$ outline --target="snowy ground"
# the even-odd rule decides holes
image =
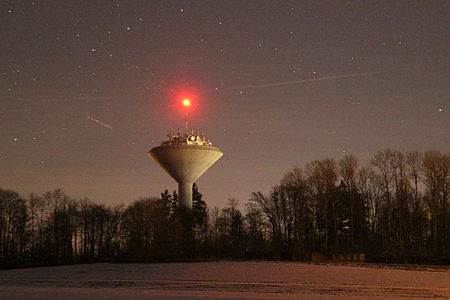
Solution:
[[[0,299],[186,299],[327,299],[336,298],[347,299],[450,298],[450,270],[446,268],[385,267],[374,265],[359,266],[343,265],[317,265],[297,263],[269,262],[203,262],[197,263],[140,264],[112,264],[108,263],[6,270],[0,271]]]

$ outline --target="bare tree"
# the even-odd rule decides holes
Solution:
[[[355,157],[351,155],[347,155],[339,161],[339,173],[342,179],[344,185],[344,189],[346,194],[350,201],[350,214],[349,219],[350,223],[349,226],[351,238],[351,247],[354,248],[355,230],[355,202],[359,199],[357,193],[356,183],[358,170],[358,161]]]
[[[430,210],[431,220],[432,251],[437,259],[449,259],[450,253],[449,241],[450,229],[449,221],[450,219],[449,195],[450,187],[450,156],[436,151],[429,151],[425,153],[423,160],[422,179],[426,187],[425,198]]]
[[[336,183],[338,174],[337,173],[337,163],[332,159],[326,159],[322,160],[314,160],[311,164],[307,165],[306,170],[313,197],[315,200],[315,221],[319,234],[319,244],[323,251],[328,254],[336,246],[337,238],[337,218],[336,210],[337,198]]]
[[[10,190],[4,190],[0,189],[0,265],[13,265],[21,262],[24,258],[27,240],[26,233],[27,217],[28,219],[27,212],[26,203],[24,199],[20,197],[18,193]]]

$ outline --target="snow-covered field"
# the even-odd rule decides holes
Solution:
[[[270,262],[202,262],[198,263],[132,264],[113,264],[107,263],[6,270],[0,271],[0,299],[186,299],[325,299],[336,298],[347,299],[450,298],[450,270],[446,268],[397,268],[374,265],[359,266],[343,265],[318,265],[298,263]]]

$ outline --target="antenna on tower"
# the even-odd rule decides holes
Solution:
[[[184,100],[183,98],[183,105],[185,108],[185,133],[187,136],[188,126],[188,108],[191,104],[191,102],[189,98],[185,98]]]

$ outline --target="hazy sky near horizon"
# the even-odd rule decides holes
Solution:
[[[40,193],[59,187],[74,198],[87,197],[97,202],[109,204],[129,203],[141,196],[157,196],[165,189],[176,190],[177,184],[145,154],[164,139],[166,134],[185,126],[179,97],[190,95],[194,104],[190,117],[193,129],[200,128],[225,154],[198,182],[208,206],[224,206],[227,198],[238,198],[243,204],[254,190],[267,192],[289,168],[327,157],[338,159],[351,152],[365,164],[376,151],[388,148],[403,150],[436,150],[447,152],[450,148],[449,103],[449,21],[450,1],[99,1],[15,1],[0,3],[0,187],[16,190],[26,197],[31,191]]]

